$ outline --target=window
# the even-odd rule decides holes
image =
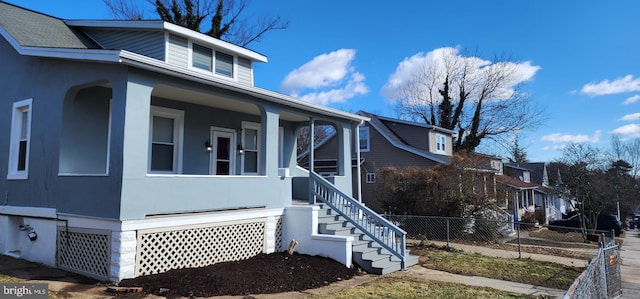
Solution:
[[[149,172],[156,173],[181,173],[181,168],[182,141],[184,112],[179,110],[157,107],[151,107],[150,142]]]
[[[212,64],[213,60],[212,53],[212,49],[202,46],[193,43],[193,55],[192,66],[201,69],[211,72],[212,70]]]
[[[436,153],[445,154],[447,153],[446,148],[446,136],[441,134],[436,134]]]
[[[255,123],[243,122],[242,125],[242,146],[244,150],[244,153],[242,161],[242,168],[243,174],[258,174],[260,170],[259,168],[260,138],[260,125]]]
[[[213,72],[217,75],[233,78],[234,76],[234,56],[221,52],[216,51],[211,48],[194,43],[192,46],[192,56],[191,63],[192,67],[200,69],[209,72]]]
[[[363,152],[367,152],[370,150],[369,127],[358,127],[359,133],[359,141],[360,151]]]
[[[376,178],[376,174],[374,173],[366,173],[365,178],[365,182],[369,184],[371,184],[375,183]]]
[[[32,99],[28,99],[14,103],[12,111],[12,117],[10,141],[9,159],[7,179],[27,179],[28,177],[30,142],[31,120],[31,113]]]
[[[233,78],[233,56],[220,52],[216,51],[215,73],[219,75],[221,75]]]

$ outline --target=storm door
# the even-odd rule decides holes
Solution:
[[[227,130],[216,128],[212,128],[211,133],[212,147],[210,169],[210,173],[213,175],[233,175],[235,171],[235,131]]]

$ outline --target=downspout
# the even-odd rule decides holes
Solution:
[[[359,128],[364,124],[364,120],[361,120],[359,124],[357,125],[356,130],[356,149],[357,163],[356,161],[357,167],[357,187],[358,201],[362,203],[362,186],[361,179],[362,181],[361,170],[361,166],[360,164],[361,158],[360,141],[360,137]]]

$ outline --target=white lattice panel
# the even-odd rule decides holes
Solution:
[[[78,273],[102,280],[108,280],[109,276],[111,249],[111,238],[109,232],[74,228],[59,228],[57,239],[57,263],[59,267],[69,271]]]
[[[171,269],[198,267],[206,266],[219,262],[238,260],[249,258],[263,252],[265,235],[265,219],[255,219],[250,222],[227,224],[223,225],[217,224],[204,227],[195,227],[162,231],[138,232],[138,244],[136,260],[136,276],[166,272]]]
[[[282,217],[278,217],[276,221],[275,240],[275,247],[277,252],[279,248],[283,248],[281,247],[283,240],[283,221]]]

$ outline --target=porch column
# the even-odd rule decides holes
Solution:
[[[279,137],[279,120],[280,110],[275,107],[264,107],[263,116],[261,122],[261,127],[264,132],[261,137],[262,138],[261,142],[262,146],[260,161],[261,167],[264,171],[264,175],[271,177],[276,177],[277,175],[279,156],[279,147],[278,143]]]
[[[314,119],[312,116],[309,121],[309,153],[308,157],[309,161],[309,173],[314,172],[314,153],[315,141],[314,143],[315,135]],[[315,202],[315,197],[313,193],[314,185],[313,187],[313,182],[310,175],[309,180],[309,203],[313,205]]]
[[[146,177],[148,166],[148,156],[150,124],[150,116],[151,94],[155,84],[144,79],[131,75],[126,88],[126,97],[124,118],[123,159],[123,180],[130,179],[139,179]]]

